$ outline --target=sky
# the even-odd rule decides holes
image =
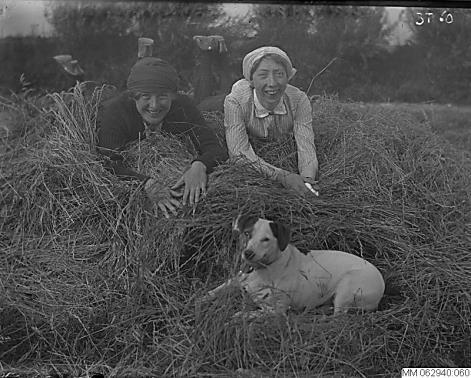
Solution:
[[[0,0],[0,38],[15,35],[34,35],[50,36],[53,31],[52,27],[47,21],[44,15],[45,5],[50,1],[44,0]],[[224,3],[224,9],[230,16],[243,15],[249,11],[251,4],[231,3]],[[397,20],[399,13],[404,8],[396,7],[387,7],[389,20],[393,21]],[[397,37],[399,44],[407,38],[408,32],[399,26],[397,33]]]
[[[12,35],[24,35],[39,34],[45,36],[52,34],[52,28],[45,18],[44,11],[45,1],[31,0],[0,0],[0,38]]]

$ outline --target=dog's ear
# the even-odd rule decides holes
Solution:
[[[270,222],[269,224],[273,234],[277,239],[279,248],[282,252],[286,248],[289,242],[290,238],[290,231],[288,227],[282,224],[274,222]]]
[[[258,217],[247,215],[238,215],[234,220],[232,226],[233,232],[235,232],[239,234],[243,232],[246,229],[251,227],[257,222],[258,218]]]

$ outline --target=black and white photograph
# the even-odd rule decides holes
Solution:
[[[218,2],[78,0],[0,0],[0,378],[116,378],[173,377],[237,378],[378,377],[471,377],[471,10],[464,1],[444,2],[402,1]]]

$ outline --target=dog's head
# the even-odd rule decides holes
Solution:
[[[233,223],[233,231],[239,234],[242,250],[242,257],[247,263],[257,268],[265,267],[278,259],[281,253],[287,246],[289,242],[290,234],[289,228],[279,223],[251,216],[238,216]]]

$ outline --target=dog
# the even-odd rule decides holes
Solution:
[[[351,309],[371,311],[376,309],[384,293],[385,285],[382,275],[374,265],[358,256],[346,252],[329,250],[312,250],[306,254],[301,253],[294,245],[289,244],[290,232],[287,227],[279,223],[256,217],[238,216],[233,223],[233,230],[239,235],[242,248],[242,258],[251,269],[247,272],[241,272],[233,278],[208,293],[203,300],[211,300],[220,292],[231,287],[243,288],[263,312],[284,313],[289,309],[300,310],[309,310],[328,303],[333,299],[334,315],[344,313]]]

